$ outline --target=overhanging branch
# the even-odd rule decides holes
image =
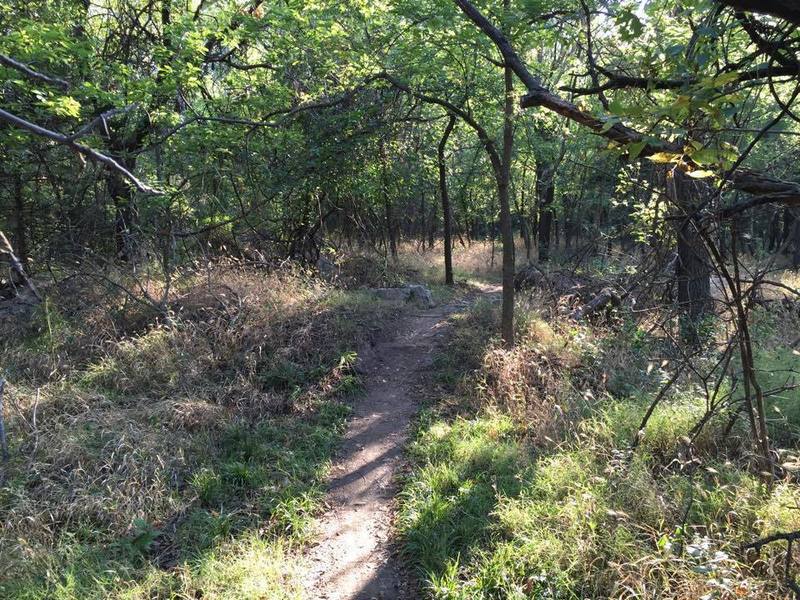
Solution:
[[[470,20],[494,42],[507,64],[527,87],[529,92],[521,99],[522,108],[541,106],[589,128],[599,135],[620,144],[644,144],[638,157],[645,157],[660,152],[683,154],[683,145],[678,143],[652,139],[633,129],[619,123],[610,126],[607,118],[595,116],[547,89],[532,75],[504,35],[476,8],[467,0],[454,0],[455,3]],[[760,196],[740,210],[774,201],[789,205],[800,204],[800,184],[785,181],[738,167],[734,172],[725,175],[734,189]],[[740,212],[732,206],[729,211]],[[798,23],[800,23],[800,9],[798,9]],[[767,4],[781,3],[779,0]]]
[[[717,0],[718,3],[736,10],[765,14],[777,17],[798,25],[800,25],[800,4],[795,0]]]
[[[385,72],[383,72],[374,77],[386,80],[394,87],[428,104],[434,104],[443,108],[450,114],[458,117],[475,131],[488,155],[496,176],[499,175],[502,163],[501,159],[494,142],[483,126],[475,119],[471,113],[449,101],[412,88],[406,83]]]
[[[646,143],[638,155],[645,156],[661,152],[679,152],[680,146],[674,143],[650,140],[635,130],[620,123],[615,123],[609,126],[609,120],[584,111],[571,102],[562,98],[541,85],[540,81],[527,68],[503,33],[497,28],[467,0],[453,0],[456,4],[495,44],[502,55],[505,62],[526,86],[528,92],[522,99],[521,104],[523,108],[542,106],[567,118],[588,127],[604,137],[621,144]]]
[[[65,90],[70,89],[70,83],[63,79],[43,74],[20,62],[6,55],[0,54],[0,64],[9,68],[17,70],[30,79],[50,84]]]
[[[631,76],[603,69],[598,66],[598,69],[608,78],[605,83],[588,87],[580,87],[562,86],[559,90],[580,95],[598,94],[603,91],[629,88],[647,90],[672,90],[681,89],[701,82],[697,77],[691,77],[672,79],[661,79]],[[800,65],[790,65],[774,66],[762,65],[750,70],[739,72],[736,81],[741,83],[774,77],[795,76],[800,74]],[[724,74],[728,71],[724,71],[719,74]]]
[[[75,142],[74,138],[42,127],[4,110],[0,109],[0,121],[4,121],[13,126],[66,146],[93,161],[103,164],[108,168],[117,172],[134,185],[137,190],[144,193],[163,196],[164,192],[151,187],[140,180],[124,167],[111,157],[85,145]]]

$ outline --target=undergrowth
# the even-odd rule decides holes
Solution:
[[[76,600],[95,598],[297,598],[298,548],[308,540],[323,502],[324,479],[347,414],[346,398],[360,389],[354,366],[356,351],[400,310],[362,290],[343,290],[297,271],[263,272],[222,264],[195,277],[185,277],[170,298],[168,320],[152,308],[106,289],[84,288],[79,297],[54,291],[25,327],[5,326],[0,356],[6,386],[7,422],[12,458],[0,484],[0,598]]]
[[[690,440],[688,436],[705,413],[707,399],[690,377],[681,378],[654,411],[642,435],[638,430],[646,409],[670,375],[669,361],[676,350],[669,341],[621,319],[609,326],[579,325],[556,317],[534,301],[518,306],[518,345],[506,351],[490,333],[497,330],[498,306],[483,302],[453,320],[452,336],[446,350],[436,359],[432,381],[437,388],[418,424],[410,451],[412,468],[404,482],[397,524],[408,557],[419,570],[429,597],[446,599],[555,598],[641,598],[664,599],[783,598],[783,547],[767,547],[759,554],[741,552],[741,545],[773,532],[800,530],[800,492],[791,477],[768,488],[753,465],[745,416],[731,424],[732,411],[715,415]],[[755,322],[760,341],[758,362],[765,389],[800,369],[800,357],[787,350],[784,332],[797,326],[793,316],[762,312]],[[794,387],[770,401],[773,411],[772,434],[790,458],[797,455],[800,396]]]

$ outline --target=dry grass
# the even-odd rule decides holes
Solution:
[[[760,598],[774,600],[788,595],[782,583],[784,554],[781,544],[763,550],[760,557],[741,554],[740,545],[772,532],[797,530],[800,493],[792,480],[767,489],[742,449],[747,443],[747,431],[738,427],[722,442],[727,418],[711,422],[687,449],[685,437],[705,411],[705,398],[690,377],[681,378],[653,413],[636,452],[629,451],[643,414],[671,370],[661,371],[662,357],[670,356],[669,341],[623,318],[603,326],[579,325],[559,318],[558,311],[541,305],[535,294],[518,305],[518,345],[512,350],[501,348],[491,334],[497,327],[497,307],[483,305],[455,319],[447,356],[437,361],[438,379],[446,384],[432,410],[424,415],[412,447],[414,466],[402,493],[400,524],[410,554],[422,570],[431,597],[453,599],[501,598],[643,598],[665,600]],[[796,317],[779,310],[755,319],[764,375],[787,373],[787,329],[796,330]],[[800,423],[800,417],[783,401],[775,427]],[[781,438],[796,455],[797,429],[788,428]]]
[[[466,247],[458,244],[453,248],[453,263],[454,275],[457,280],[468,281],[474,279],[488,281],[496,281],[500,278],[502,258],[500,243],[493,244],[488,241],[476,241]],[[400,261],[405,267],[416,273],[425,280],[439,282],[444,282],[444,260],[442,242],[437,240],[433,248],[420,249],[415,243],[408,242],[401,244],[399,251]]]
[[[486,401],[502,413],[510,415],[517,421],[529,423],[529,432],[533,440],[540,444],[559,438],[574,415],[574,388],[561,376],[566,370],[576,367],[579,361],[577,345],[564,342],[548,323],[532,312],[529,317],[517,324],[517,343],[513,349],[506,349],[495,343],[485,352],[481,369],[481,387],[484,391]]]
[[[356,350],[395,314],[399,308],[378,302],[363,292],[345,292],[299,271],[257,272],[229,263],[183,277],[169,298],[170,321],[144,304],[126,302],[123,294],[88,287],[82,299],[53,290],[47,302],[26,328],[7,324],[0,356],[8,378],[6,419],[12,454],[0,490],[0,596],[40,598],[151,597],[141,590],[181,587],[209,598],[237,597],[207,569],[210,563],[231,579],[255,573],[235,552],[239,532],[254,543],[259,559],[270,563],[270,581],[280,581],[286,540],[301,539],[321,499],[319,487],[344,414],[333,400],[358,388],[353,368]],[[276,584],[240,581],[230,589],[268,589],[267,597],[282,597]],[[199,563],[192,558],[201,549],[205,558]],[[160,572],[157,565],[173,565]]]

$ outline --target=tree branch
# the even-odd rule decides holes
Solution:
[[[447,100],[413,89],[406,83],[387,73],[384,72],[375,77],[384,79],[396,88],[426,103],[440,106],[446,110],[449,114],[457,116],[475,131],[489,156],[495,175],[499,175],[502,165],[502,161],[492,138],[482,126],[469,112]]]
[[[94,149],[76,142],[69,136],[44,128],[4,110],[0,109],[0,121],[4,121],[16,127],[66,146],[95,162],[101,163],[110,169],[116,171],[129,181],[141,192],[156,195],[163,195],[164,192],[148,186],[137,178],[128,170],[111,157],[101,153]]]
[[[616,123],[609,127],[607,118],[597,117],[582,110],[572,103],[560,97],[541,85],[539,79],[533,76],[517,54],[504,34],[490,22],[467,0],[454,0],[457,6],[494,42],[507,64],[527,87],[528,92],[522,99],[521,104],[523,108],[542,106],[567,118],[588,127],[604,137],[621,144],[628,144],[646,142],[639,155],[645,156],[661,152],[679,152],[681,148],[680,144],[667,142],[646,140],[642,134],[620,123]]]
[[[107,136],[109,135],[107,123],[108,119],[114,116],[127,113],[136,108],[137,104],[136,103],[120,108],[111,109],[104,112],[94,119],[79,129],[67,138],[71,141],[73,141],[91,133],[96,129],[98,125],[102,124],[104,129],[103,133]]]
[[[541,106],[589,128],[605,138],[624,145],[637,143],[644,144],[638,156],[645,157],[660,152],[671,152],[682,156],[684,147],[681,143],[652,139],[633,129],[619,123],[609,127],[608,119],[584,111],[575,105],[542,86],[537,78],[532,75],[501,31],[493,25],[467,0],[454,0],[455,4],[493,41],[503,56],[505,61],[528,88],[528,92],[522,99],[521,104],[523,108]],[[733,172],[725,173],[725,177],[735,189],[760,196],[741,208],[732,207],[728,210],[737,212],[750,207],[772,202],[778,202],[791,205],[800,204],[800,184],[784,181],[745,169],[738,168]]]
[[[587,95],[600,93],[608,90],[634,88],[639,89],[656,89],[660,90],[679,89],[696,84],[701,80],[695,77],[690,77],[674,79],[656,79],[644,77],[631,76],[607,70],[598,66],[597,68],[606,76],[607,81],[600,85],[594,85],[590,87],[577,87],[565,86],[558,88],[562,91],[569,92],[579,95]],[[789,64],[781,66],[769,66],[763,65],[747,71],[739,72],[736,82],[745,82],[772,77],[791,76],[800,74],[800,64]]]
[[[796,60],[781,52],[781,44],[770,41],[763,38],[758,30],[758,24],[750,17],[742,12],[736,12],[734,16],[757,48],[767,56],[770,57],[783,66],[794,67],[796,71],[800,66]]]
[[[717,0],[718,3],[732,8],[739,11],[755,12],[774,16],[785,20],[800,26],[800,5],[794,0]]]
[[[50,84],[65,90],[71,88],[70,83],[63,79],[49,76],[34,70],[28,66],[5,55],[0,54],[0,64],[16,70],[20,72],[30,79]]]

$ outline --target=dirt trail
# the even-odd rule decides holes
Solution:
[[[467,303],[454,303],[427,310],[419,310],[403,324],[398,335],[390,340],[378,343],[364,356],[361,365],[366,391],[357,401],[343,444],[334,463],[329,489],[329,511],[322,519],[318,543],[308,553],[310,568],[304,582],[306,597],[331,600],[410,599],[418,597],[414,592],[412,580],[397,558],[391,541],[393,503],[396,490],[394,477],[408,436],[408,427],[418,407],[414,388],[421,380],[423,370],[430,366],[438,337],[442,336],[448,315],[464,307]]]

